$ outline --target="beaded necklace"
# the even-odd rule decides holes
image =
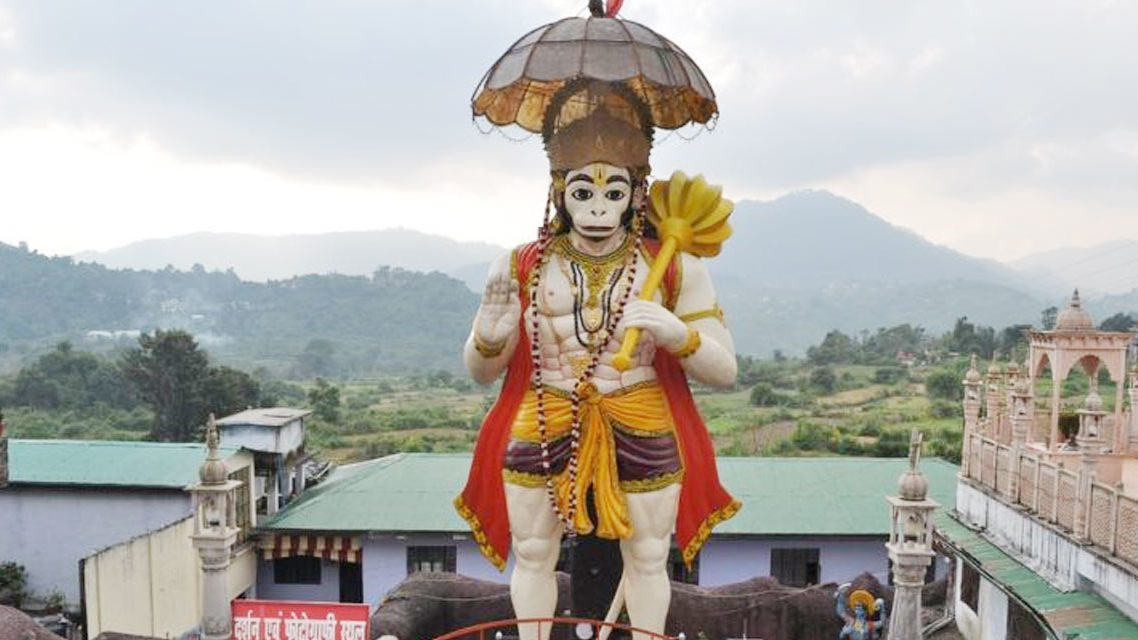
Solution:
[[[540,230],[536,259],[530,285],[530,308],[532,312],[530,350],[536,399],[541,462],[546,491],[556,516],[560,520],[567,535],[571,538],[577,536],[574,522],[578,506],[576,489],[581,431],[580,406],[582,389],[591,379],[599,363],[603,348],[615,333],[631,293],[636,271],[636,259],[642,250],[645,209],[642,205],[635,208],[631,233],[634,247],[625,256],[626,265],[621,270],[625,275],[625,286],[617,304],[603,323],[604,328],[597,334],[604,337],[585,346],[590,356],[589,363],[579,375],[570,395],[571,411],[569,478],[569,506],[567,512],[561,509],[557,500],[553,479],[547,431],[547,418],[545,409],[540,340],[539,296],[541,276],[551,256],[549,250],[555,238],[550,231],[548,220],[551,198],[547,200],[546,222]],[[610,307],[607,298],[604,307]]]
[[[570,284],[573,301],[574,334],[579,344],[587,349],[594,347],[598,341],[607,342],[610,333],[608,328],[612,314],[617,307],[619,284],[627,267],[628,256],[635,242],[632,233],[628,233],[618,248],[607,255],[598,257],[586,254],[574,248],[567,235],[560,236],[553,247],[558,254],[556,261],[561,272]],[[582,371],[574,368],[574,377],[579,376]]]

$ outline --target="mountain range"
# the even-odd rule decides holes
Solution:
[[[279,237],[230,234],[198,234],[136,243],[110,252],[54,259],[0,245],[0,339],[50,339],[88,335],[89,331],[140,330],[174,324],[205,334],[218,349],[245,358],[283,363],[303,349],[307,340],[324,339],[340,343],[341,352],[365,359],[356,367],[365,371],[414,365],[457,367],[457,356],[449,352],[467,331],[488,261],[507,249],[483,243],[463,243],[410,230],[394,230]],[[993,327],[1037,323],[1045,306],[1063,305],[1074,283],[1032,272],[1029,259],[1012,266],[967,256],[888,223],[855,203],[824,191],[801,191],[768,202],[740,201],[732,217],[733,235],[709,265],[740,352],[764,356],[776,349],[799,354],[834,328],[853,334],[906,322],[937,333],[950,329],[958,317]],[[1109,296],[1085,296],[1084,303],[1097,318],[1138,310],[1138,292],[1115,292]],[[49,317],[54,321],[12,325],[17,308],[26,318]],[[1116,249],[1115,255],[1128,260],[1127,249]],[[416,359],[419,348],[431,355]]]
[[[505,249],[490,244],[473,242],[457,242],[445,237],[398,228],[383,230],[275,236],[228,233],[197,233],[167,238],[138,241],[109,251],[77,253],[72,257],[78,262],[95,262],[113,268],[127,268],[139,270],[159,270],[169,265],[186,272],[198,264],[208,271],[232,269],[241,279],[252,281],[283,280],[299,275],[335,273],[347,275],[369,275],[380,266],[391,266],[413,271],[428,272],[434,271],[449,272],[476,264],[487,263]]]
[[[1121,239],[1091,247],[1065,248],[1033,254],[1010,263],[1010,266],[1035,282],[1054,283],[1068,289],[1078,287],[1081,291],[1093,295],[1108,295],[1115,296],[1131,292],[1138,288],[1138,240]]]

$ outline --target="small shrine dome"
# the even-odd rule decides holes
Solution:
[[[206,441],[208,450],[207,458],[199,469],[199,477],[203,485],[224,485],[228,480],[229,471],[226,464],[218,454],[219,439],[217,426],[213,414],[210,413],[207,426]]]
[[[1080,331],[1095,330],[1095,325],[1092,316],[1082,307],[1078,291],[1076,288],[1067,308],[1060,312],[1056,320],[1055,330],[1062,331]]]
[[[929,485],[926,477],[918,471],[908,470],[901,475],[898,479],[898,491],[901,499],[909,501],[922,501],[927,497]]]
[[[981,375],[977,367],[977,359],[975,354],[972,354],[969,368],[966,373],[965,378],[965,383],[978,384],[981,382]]]

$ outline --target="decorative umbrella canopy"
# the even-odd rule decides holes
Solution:
[[[589,18],[568,18],[539,27],[519,39],[486,73],[475,92],[472,102],[474,117],[483,117],[498,126],[515,124],[533,133],[541,133],[545,115],[555,94],[569,82],[583,80],[623,83],[646,104],[656,128],[675,129],[689,123],[708,123],[718,112],[713,90],[704,75],[687,54],[669,40],[638,23],[606,15],[594,6]]]

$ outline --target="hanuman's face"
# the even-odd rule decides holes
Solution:
[[[609,237],[620,228],[623,214],[629,209],[632,192],[630,174],[627,169],[605,163],[597,162],[569,171],[566,175],[564,202],[575,232],[586,238],[597,240]]]

